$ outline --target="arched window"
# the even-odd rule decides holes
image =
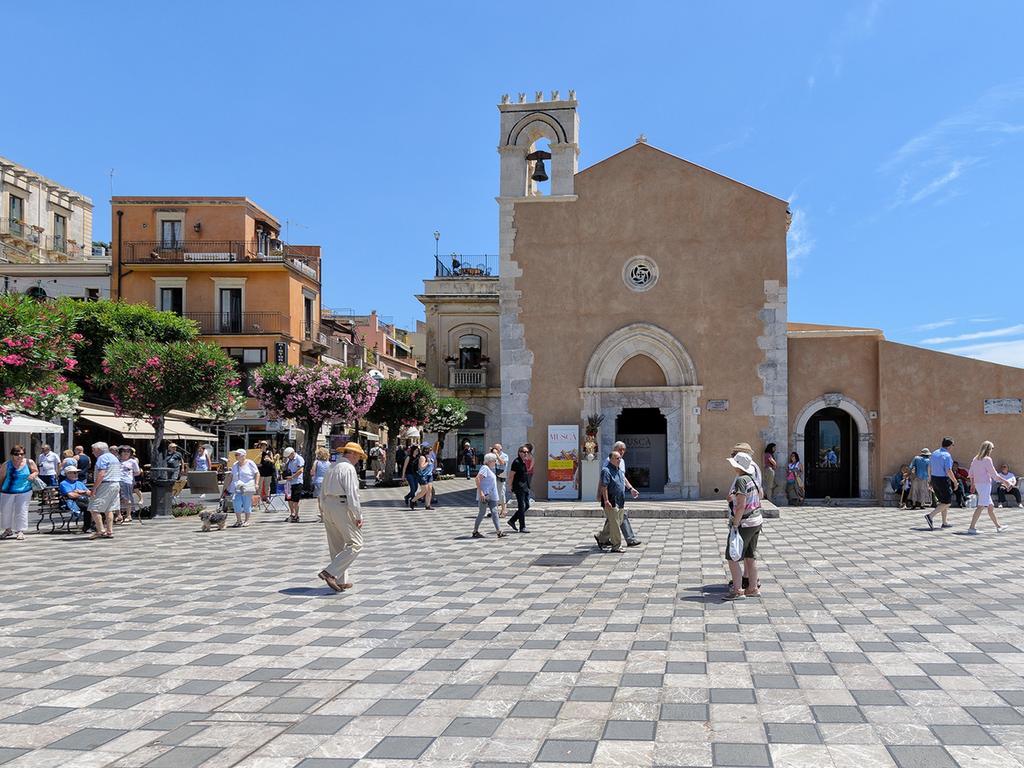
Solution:
[[[482,344],[482,340],[480,336],[476,334],[466,334],[459,337],[459,369],[477,369],[481,367]]]

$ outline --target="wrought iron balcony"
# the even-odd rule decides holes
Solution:
[[[498,257],[493,255],[471,255],[453,254],[449,257],[443,257],[451,264],[448,266],[443,262],[441,257],[435,256],[435,278],[463,278],[496,277]],[[493,261],[494,267],[490,266]]]
[[[453,389],[474,388],[487,388],[486,368],[471,369],[449,368],[449,388]]]
[[[187,312],[183,316],[194,321],[199,325],[201,335],[253,335],[270,334],[281,335],[290,333],[289,316],[276,312],[245,312],[241,313]]]
[[[236,263],[281,263],[315,280],[319,280],[319,263],[305,254],[292,249],[279,241],[273,241],[277,246],[264,241],[210,240],[158,240],[154,241],[129,241],[124,244],[121,255],[121,262],[127,264],[193,264],[214,265]]]

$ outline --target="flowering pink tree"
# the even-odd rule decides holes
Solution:
[[[288,366],[268,363],[253,374],[251,391],[272,419],[294,419],[304,430],[303,457],[305,461],[304,486],[307,492],[311,489],[314,463],[313,458],[317,436],[325,423],[341,422],[349,424],[362,417],[374,403],[378,389],[377,381],[357,368],[347,368],[322,364],[311,366]]]
[[[64,374],[75,369],[74,348],[83,338],[73,332],[73,318],[64,306],[51,302],[40,302],[20,294],[0,295],[0,418],[9,423],[11,419],[11,409],[36,410],[39,398],[54,398],[68,393],[68,383]]]
[[[117,414],[144,420],[151,424],[155,432],[152,445],[153,467],[158,470],[167,466],[163,443],[166,418],[170,411],[176,409],[193,410],[205,406],[214,410],[224,408],[228,402],[241,396],[237,388],[240,380],[233,360],[217,345],[204,342],[187,342],[125,341],[110,342],[106,347],[100,374],[94,382],[109,394]],[[154,484],[153,513],[162,514],[170,496],[160,484]]]

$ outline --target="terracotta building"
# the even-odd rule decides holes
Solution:
[[[419,370],[410,341],[410,332],[380,317],[375,310],[368,315],[352,316],[356,341],[365,348],[370,369],[378,371],[383,378],[418,378]]]
[[[491,433],[496,421],[506,447],[532,441],[538,459],[534,491],[546,496],[547,429],[552,425],[582,425],[590,414],[604,415],[599,452],[606,454],[617,437],[632,441],[628,465],[646,494],[668,498],[720,497],[733,477],[724,459],[736,441],[750,442],[758,454],[768,442],[776,443],[781,461],[791,449],[802,454],[809,497],[882,499],[887,477],[926,446],[934,449],[945,434],[956,438],[954,456],[967,461],[984,438],[995,441],[997,458],[1018,467],[1024,460],[1024,370],[891,343],[880,330],[787,323],[787,229],[790,221],[786,201],[652,147],[643,140],[578,172],[579,126],[575,97],[516,103],[505,97],[500,106],[499,278],[488,283],[439,275],[425,282],[429,376],[443,384],[447,357],[463,365],[458,341],[474,327],[498,368],[486,367],[487,387],[498,381],[500,399],[480,387],[465,394]],[[493,338],[493,305],[497,304],[499,339]]]
[[[111,278],[111,298],[172,311],[197,321],[204,338],[220,345],[237,361],[244,382],[254,369],[268,362],[314,364],[329,347],[327,336],[321,332],[320,246],[292,246],[281,241],[279,221],[246,197],[116,197],[112,198],[113,263]],[[243,435],[245,445],[279,428],[269,424],[253,399],[248,410],[228,428]]]

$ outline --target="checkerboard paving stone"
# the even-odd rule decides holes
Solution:
[[[639,519],[633,522],[645,544],[620,555],[599,555],[593,545],[594,519],[537,517],[531,535],[469,539],[475,508],[467,492],[442,493],[435,513],[400,509],[401,488],[367,492],[365,549],[352,572],[356,589],[337,596],[314,577],[327,556],[323,532],[308,501],[299,525],[285,525],[278,514],[259,513],[250,528],[200,534],[195,520],[161,521],[119,530],[115,541],[98,544],[70,536],[31,535],[23,542],[1,542],[9,597],[0,608],[0,764],[17,766],[75,765],[282,768],[419,765],[437,768],[583,764],[872,768],[1024,766],[1024,598],[1007,591],[1024,537],[1001,536],[999,552],[977,539],[926,531],[896,510],[856,509],[858,537],[822,538],[838,510],[802,508],[767,523],[761,539],[763,598],[724,602],[723,525],[715,520]],[[77,577],[74,599],[50,575],[55,557]],[[548,567],[532,564],[543,555],[573,556],[575,565]]]

